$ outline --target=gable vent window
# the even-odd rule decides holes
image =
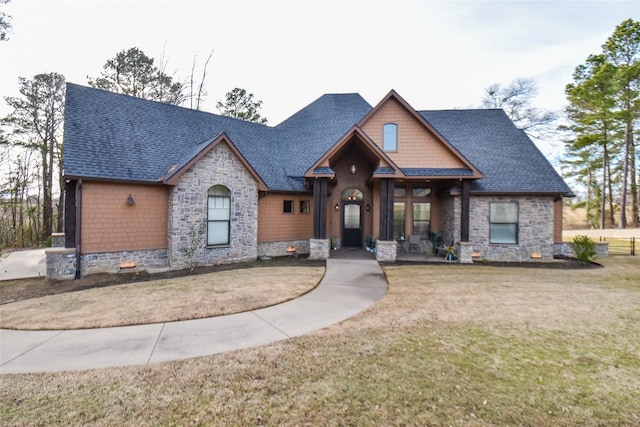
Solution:
[[[392,123],[388,123],[383,126],[383,150],[388,151],[397,151],[397,125]]]
[[[207,246],[213,246],[229,245],[230,240],[230,190],[226,187],[219,185],[211,187],[208,191],[208,206],[207,229]]]

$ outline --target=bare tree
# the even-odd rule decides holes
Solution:
[[[209,63],[213,55],[213,50],[211,50],[203,67],[200,81],[196,83],[195,76],[194,78],[197,62],[197,58],[195,55],[194,57],[192,65],[189,83],[190,92],[188,97],[190,101],[190,108],[193,109],[199,110],[201,103],[207,95],[205,88],[205,84],[207,76]]]
[[[529,78],[518,78],[506,86],[496,83],[485,89],[485,93],[482,99],[482,106],[486,108],[500,108],[504,110],[517,127],[523,130],[531,137],[537,139],[541,139],[555,131],[555,123],[559,116],[558,113],[534,107],[533,100],[537,94],[537,87],[534,80]]]
[[[12,17],[4,12],[0,10],[0,41],[4,41],[8,40],[7,34],[12,29],[11,21]],[[10,0],[0,0],[0,5],[8,4]]]

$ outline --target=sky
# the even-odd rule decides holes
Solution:
[[[417,110],[479,107],[485,88],[495,83],[507,84],[519,77],[534,78],[539,90],[535,105],[548,110],[561,110],[566,104],[564,90],[576,68],[591,54],[600,54],[602,45],[624,19],[640,20],[640,4],[636,1],[403,1],[265,1],[59,0],[13,0],[0,8],[13,17],[9,41],[0,43],[0,97],[18,96],[18,77],[30,78],[39,73],[59,72],[70,82],[87,86],[87,77],[98,78],[106,61],[120,51],[136,47],[157,60],[163,56],[168,73],[183,81],[189,76],[195,58],[198,72],[212,50],[206,83],[208,95],[201,109],[216,113],[215,103],[236,87],[242,88],[264,103],[260,112],[274,126],[326,93],[359,93],[374,107],[392,88]],[[558,142],[537,143],[547,157],[558,156]],[[11,112],[2,100],[0,116]]]

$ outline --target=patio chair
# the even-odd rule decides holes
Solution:
[[[433,233],[432,239],[433,249],[433,254],[438,255],[440,250],[441,250],[441,234],[439,233]]]
[[[410,235],[409,237],[408,248],[408,252],[411,253],[412,249],[416,249],[416,253],[421,253],[420,236],[418,235]]]

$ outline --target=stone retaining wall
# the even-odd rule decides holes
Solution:
[[[554,244],[554,256],[560,256],[574,258],[577,257],[573,248],[573,244],[569,242],[560,243]],[[609,242],[595,242],[596,258],[604,258],[608,257],[609,251]]]
[[[309,240],[293,240],[291,241],[270,242],[258,243],[258,257],[273,257],[286,256],[291,254],[286,250],[290,247],[296,247],[296,254],[309,254]]]
[[[152,269],[169,268],[167,250],[165,249],[159,249],[155,250],[128,251],[90,254],[85,254],[81,255],[81,275],[84,276],[89,274],[104,273],[117,273],[123,271],[140,271]]]

